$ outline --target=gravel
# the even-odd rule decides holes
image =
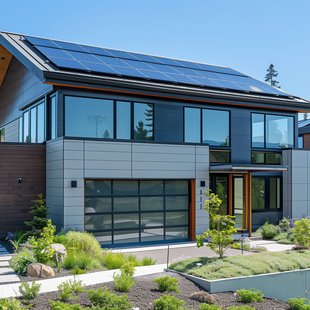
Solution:
[[[179,282],[180,293],[170,292],[168,293],[185,301],[186,309],[199,309],[199,302],[190,299],[191,293],[202,291],[197,285],[181,276],[174,273],[164,273],[160,274],[139,277],[135,278],[135,285],[128,294],[128,297],[134,307],[139,307],[140,310],[145,309],[152,309],[152,301],[162,296],[164,294],[157,290],[157,285],[152,280],[160,276],[167,275],[178,278]],[[259,310],[266,310],[289,309],[286,303],[265,298],[262,303],[252,303],[250,305]],[[32,309],[50,309],[48,299],[56,300],[58,296],[58,292],[54,292],[50,293],[45,293],[40,295],[30,303],[34,304]],[[216,304],[226,309],[226,307],[234,305],[242,305],[241,303],[236,301],[236,297],[232,292],[225,293],[213,294],[217,301]],[[84,293],[78,296],[72,303],[79,303],[84,306],[91,306],[90,302],[86,294]],[[110,283],[101,284],[88,287],[87,288],[93,289],[106,287],[115,293],[114,284],[110,282]]]

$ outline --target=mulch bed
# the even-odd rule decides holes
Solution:
[[[185,301],[186,305],[186,309],[199,309],[199,302],[190,299],[191,293],[202,291],[200,287],[179,275],[172,273],[164,273],[160,274],[152,275],[135,278],[135,285],[128,294],[128,297],[134,307],[139,307],[140,310],[148,309],[152,309],[152,301],[164,295],[156,289],[157,285],[151,280],[163,275],[167,275],[178,278],[179,282],[180,293],[169,292],[169,294],[173,295]],[[58,292],[54,292],[50,293],[46,293],[39,295],[36,299],[32,301],[33,307],[32,309],[50,309],[48,299],[56,300],[58,297]],[[266,298],[263,303],[257,303],[249,304],[259,310],[266,310],[289,309],[286,303],[269,299]],[[223,307],[224,310],[227,306],[242,305],[241,303],[236,301],[236,298],[233,293],[220,293],[218,294],[213,294],[217,301],[216,304]],[[89,300],[87,294],[83,293],[78,296],[72,303],[78,303],[84,306],[89,306],[91,305]],[[110,282],[110,283],[101,284],[87,287],[93,289],[102,288],[106,287],[115,293],[114,284]]]

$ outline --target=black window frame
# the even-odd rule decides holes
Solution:
[[[250,123],[251,143],[251,147],[253,150],[256,149],[263,150],[261,149],[274,150],[280,150],[288,148],[295,148],[296,144],[295,137],[295,130],[296,132],[295,123],[295,117],[291,115],[279,114],[274,113],[258,112],[251,112]],[[275,148],[267,147],[266,136],[267,128],[266,115],[284,117],[288,117],[293,119],[293,146],[286,147],[280,148]],[[253,116],[254,114],[263,115],[264,117],[264,146],[262,147],[257,146],[253,146]]]
[[[254,178],[263,178],[265,183],[265,187],[264,202],[265,208],[263,209],[254,209],[252,205],[252,212],[255,213],[274,212],[282,212],[283,210],[283,177],[279,175],[275,175],[265,176],[255,175],[257,176],[252,176],[252,183]],[[280,208],[270,208],[270,179],[272,178],[276,178],[280,179]]]
[[[190,213],[191,191],[189,179],[123,179],[119,180],[115,179],[96,179],[88,178],[84,180],[85,188],[86,188],[86,181],[107,181],[111,182],[111,195],[87,195],[85,191],[84,198],[84,215],[104,215],[111,216],[111,229],[84,230],[93,233],[103,233],[111,232],[111,243],[106,243],[109,245],[115,245],[126,244],[127,242],[120,243],[118,242],[114,243],[114,231],[138,231],[139,241],[132,243],[151,243],[154,241],[145,241],[141,238],[142,226],[142,214],[147,213],[149,214],[163,212],[163,225],[154,226],[150,226],[149,229],[163,229],[163,238],[155,243],[161,242],[174,241],[185,241],[190,239]],[[111,212],[87,213],[85,209],[86,205],[86,199],[90,198],[111,198]],[[122,211],[114,212],[113,205],[114,204],[113,199],[116,197],[138,197],[138,202],[139,206],[138,211]],[[132,228],[114,228],[114,214],[138,214],[139,222],[138,227]],[[138,194],[132,195],[114,195],[113,188],[116,181],[123,181],[138,182]],[[141,194],[141,182],[146,181],[163,181],[163,194],[153,194],[151,195]],[[141,197],[163,197],[163,210],[141,210]],[[187,194],[166,194],[166,182],[170,181],[182,181],[187,182],[188,185]],[[166,210],[166,197],[187,197],[188,201],[188,209],[180,209]],[[166,213],[174,213],[176,212],[187,212],[187,225],[166,225]],[[186,228],[187,234],[187,239],[176,239],[166,238],[166,228]],[[85,218],[84,220],[84,226],[85,224]]]
[[[197,144],[197,143],[210,146],[210,148],[219,149],[230,149],[231,147],[231,110],[227,109],[221,109],[210,107],[206,108],[191,106],[183,106],[183,142],[186,144]],[[203,142],[203,110],[213,110],[223,112],[228,112],[229,117],[228,118],[228,122],[229,122],[228,126],[229,132],[228,136],[229,138],[229,145],[225,146],[212,145]],[[199,109],[200,111],[200,142],[186,142],[185,139],[185,130],[186,132],[185,123],[185,110],[189,108],[192,109]]]
[[[102,97],[94,96],[81,95],[69,94],[63,94],[63,112],[64,138],[72,138],[74,139],[79,138],[89,140],[115,141],[134,142],[143,142],[154,141],[155,135],[155,105],[156,104],[142,101],[137,101],[121,99],[114,99]],[[109,100],[113,102],[113,130],[114,138],[106,138],[86,137],[66,136],[66,114],[65,109],[66,101],[66,97],[88,98],[93,99]],[[144,140],[140,139],[134,139],[134,104],[142,104],[151,105],[153,109],[152,137]],[[117,102],[128,102],[130,105],[130,139],[118,138],[117,135],[117,122],[118,124],[117,115]]]
[[[262,149],[258,149],[254,148],[256,149],[252,149],[251,154],[251,163],[255,165],[282,165],[283,163],[283,155],[281,149],[277,151],[273,150],[271,152],[270,148],[269,151],[265,151],[265,150],[261,148]],[[281,162],[279,163],[267,163],[267,155],[270,154],[277,154],[281,155]],[[253,153],[263,153],[264,157],[264,162],[262,163],[257,163],[253,161]]]

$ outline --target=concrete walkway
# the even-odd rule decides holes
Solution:
[[[43,293],[57,291],[57,286],[60,284],[71,280],[72,281],[75,279],[82,282],[82,284],[86,286],[98,284],[105,283],[113,281],[113,276],[115,273],[119,273],[119,269],[115,269],[117,270],[112,270],[96,272],[86,274],[82,275],[61,277],[35,281],[37,283],[41,285],[40,289],[40,293]],[[154,265],[150,266],[136,267],[134,277],[143,276],[165,272],[164,271],[167,265],[163,264],[161,265]],[[0,285],[0,299],[3,298],[15,297],[20,296],[18,289],[21,283],[15,283],[13,284],[8,284]],[[31,283],[31,281],[27,283]]]
[[[19,278],[10,266],[9,260],[10,261],[12,257],[4,246],[0,244],[0,284],[5,283],[10,283],[19,282],[20,280]]]
[[[254,241],[250,241],[249,243],[252,248],[259,247],[264,247],[270,252],[275,252],[291,250],[294,246],[293,244],[291,245],[280,244],[275,241],[271,240],[252,240]]]

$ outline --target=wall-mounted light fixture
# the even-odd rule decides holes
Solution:
[[[71,188],[77,188],[77,181],[75,180],[71,180]]]
[[[24,181],[23,180],[20,176],[18,179],[18,183],[20,184]]]
[[[205,181],[200,181],[200,187],[205,187]]]

